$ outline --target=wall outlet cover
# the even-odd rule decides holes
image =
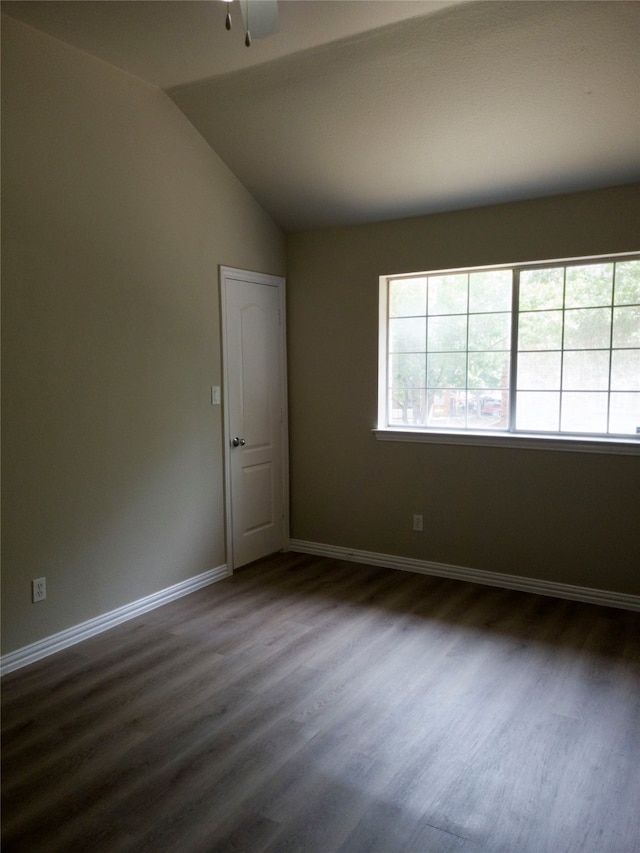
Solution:
[[[46,578],[41,578],[32,580],[32,602],[35,603],[46,599]]]

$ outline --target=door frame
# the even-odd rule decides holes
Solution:
[[[230,382],[227,368],[228,358],[229,331],[227,327],[227,288],[233,287],[233,281],[238,280],[264,286],[277,287],[279,300],[280,328],[279,352],[281,385],[282,413],[280,438],[282,443],[282,485],[283,505],[282,528],[282,551],[288,551],[290,543],[289,458],[288,431],[287,359],[286,342],[286,283],[283,277],[219,265],[219,276],[222,377],[224,485],[225,537],[226,562],[229,573],[233,573],[235,567],[233,533],[233,507],[231,489],[231,447],[232,435],[229,406],[227,405]]]

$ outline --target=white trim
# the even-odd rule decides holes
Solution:
[[[293,539],[289,543],[292,551],[394,569],[455,579],[469,582],[544,595],[640,612],[640,596],[566,584],[546,580],[492,572],[422,560],[414,559]]]
[[[379,281],[379,309],[378,318],[379,322],[378,337],[378,426],[387,423],[387,412],[389,403],[388,382],[388,374],[389,370],[388,363],[389,356],[388,349],[388,296],[389,290],[387,277],[380,276]]]
[[[579,438],[572,436],[557,435],[517,434],[511,432],[457,431],[411,430],[400,427],[396,428],[372,429],[377,440],[383,441],[400,442],[426,443],[532,449],[618,455],[640,455],[640,441],[632,438],[628,440],[589,437]]]
[[[533,261],[516,261],[505,263],[443,268],[432,270],[426,269],[421,271],[397,273],[390,273],[380,277],[387,279],[403,279],[427,276],[437,276],[464,273],[469,273],[480,271],[507,270],[517,268],[521,269],[546,268],[553,266],[568,266],[580,264],[584,262],[609,261],[607,260],[621,261],[627,258],[632,260],[639,257],[639,250],[623,252],[549,259]]]
[[[151,610],[178,599],[228,576],[230,572],[225,564],[149,595],[111,611],[9,653],[0,658],[0,668],[3,675],[30,664],[66,648],[76,644]]]
[[[639,251],[540,261],[453,268],[442,270],[420,271],[379,276],[378,395],[378,413],[377,428],[372,429],[376,439],[386,441],[554,450],[615,455],[640,455],[640,436],[617,434],[582,434],[554,432],[518,432],[513,428],[499,432],[479,430],[465,430],[428,427],[417,429],[389,425],[389,410],[388,295],[390,281],[493,270],[507,270],[513,273],[512,314],[512,339],[510,347],[511,367],[512,375],[517,347],[517,327],[520,311],[517,298],[520,272],[529,269],[557,267],[565,269],[586,262],[609,261],[613,263],[629,260],[640,260]],[[515,426],[516,390],[514,386],[509,397],[510,423]],[[612,394],[610,386],[605,393]]]

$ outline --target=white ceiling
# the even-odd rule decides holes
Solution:
[[[16,0],[2,0],[2,11],[139,77],[165,90],[268,61],[405,19],[434,12],[464,0],[279,0],[280,31],[271,37],[254,41],[249,49],[245,48],[240,1],[235,0],[229,5],[219,0]],[[233,29],[227,33],[224,24],[227,7],[232,11]],[[248,0],[252,4],[262,0]]]
[[[288,230],[386,219],[640,181],[640,3],[635,0],[581,2],[509,0],[280,0],[280,32],[245,48],[238,0],[231,4],[234,26],[230,33],[224,29],[225,5],[217,0],[118,0],[5,2],[1,10],[164,89],[260,203]]]

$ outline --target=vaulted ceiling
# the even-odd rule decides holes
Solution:
[[[245,186],[286,230],[380,220],[640,181],[640,3],[633,0],[595,2],[498,0],[279,0],[280,31],[245,48],[238,0],[230,4],[235,27],[228,33],[223,25],[227,5],[215,0],[95,0],[91,2],[3,2],[2,11],[164,89]]]

